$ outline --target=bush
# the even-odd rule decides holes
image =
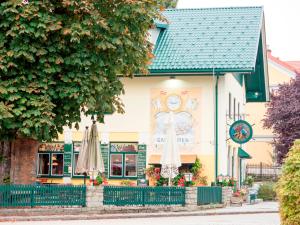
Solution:
[[[264,200],[265,201],[271,200],[275,200],[276,199],[275,184],[276,183],[268,182],[270,183],[265,183],[260,186],[258,192],[258,198],[260,198]]]
[[[281,178],[279,179],[277,188],[277,192],[280,204],[280,213],[282,225],[300,225],[300,206],[299,208],[300,201],[300,141],[296,141],[294,145],[290,150],[287,157],[284,162],[283,167]]]
[[[254,182],[254,178],[251,176],[247,176],[244,182],[244,185],[246,185],[250,187],[252,187]]]

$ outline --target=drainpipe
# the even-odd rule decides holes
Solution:
[[[218,143],[219,145],[218,138],[218,90],[219,74],[216,74],[215,91],[215,183],[217,183],[218,171]]]

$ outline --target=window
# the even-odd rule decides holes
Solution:
[[[228,177],[231,173],[231,146],[228,146],[227,159],[227,171]]]
[[[50,173],[50,154],[46,153],[41,153],[43,154],[38,154],[38,175],[49,175]]]
[[[229,118],[232,118],[231,112],[232,114],[231,109],[231,93],[229,93],[229,97],[228,108],[229,106],[228,110],[228,114]]]
[[[111,157],[110,171],[110,175],[113,176],[123,176],[123,158],[122,154],[112,154]]]
[[[134,154],[130,155],[126,155],[125,162],[125,176],[128,177],[133,177],[137,176],[137,156],[136,154],[132,155]]]
[[[136,178],[137,176],[137,162],[138,144],[136,143],[111,143],[110,146],[110,171],[109,173],[110,177],[123,178]]]
[[[233,119],[235,122],[236,118],[236,98],[234,98],[233,107]]]
[[[51,164],[52,166],[51,175],[58,176],[62,176],[63,174],[64,155],[61,153],[53,153],[51,157]]]
[[[238,107],[237,105],[238,109],[237,108],[238,111],[238,120],[241,119],[240,110],[240,103],[238,101]]]
[[[234,177],[235,175],[235,167],[234,169],[235,165],[235,151],[236,151],[234,147],[233,149],[231,163],[232,163],[231,168],[231,177]]]
[[[64,162],[64,143],[60,142],[54,142],[52,143],[44,143],[40,144],[38,151],[37,174],[39,176],[63,176]]]

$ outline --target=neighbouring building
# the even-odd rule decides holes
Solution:
[[[254,135],[252,140],[246,144],[246,148],[248,153],[253,157],[249,161],[248,159],[249,167],[253,167],[254,170],[256,166],[258,171],[261,164],[273,166],[275,164],[276,166],[276,153],[272,144],[275,137],[271,129],[267,129],[263,127],[263,120],[266,113],[267,108],[265,103],[258,103],[247,103],[245,110],[246,116],[246,120],[253,124]],[[270,92],[276,91],[276,90],[280,84],[287,83],[296,76],[300,73],[300,61],[283,61],[278,58],[273,56],[270,49],[267,54],[268,60],[269,84]]]
[[[242,118],[245,113],[246,102],[264,102],[269,100],[269,87],[265,36],[264,15],[262,7],[229,7],[227,8],[178,9],[165,10],[164,14],[168,22],[157,22],[156,27],[150,30],[151,40],[154,45],[154,53],[155,57],[149,69],[150,75],[143,75],[137,74],[133,79],[127,78],[121,78],[125,88],[125,94],[122,98],[125,108],[125,114],[105,115],[105,124],[99,124],[99,133],[106,172],[105,172],[111,183],[126,179],[136,180],[145,177],[144,170],[149,165],[159,165],[164,142],[165,118],[171,110],[175,115],[177,140],[183,166],[190,167],[198,156],[203,166],[203,173],[207,176],[209,184],[215,180],[216,175],[222,174],[240,178],[240,168],[238,150],[240,146],[231,141],[228,134],[229,126],[235,121]],[[61,135],[57,143],[42,144],[39,150],[38,157],[37,176],[42,182],[51,183],[59,183],[66,182],[83,183],[82,175],[74,173],[79,148],[85,126],[93,124],[89,118],[82,117],[79,131],[66,129],[65,134]]]

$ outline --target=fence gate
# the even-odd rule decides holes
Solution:
[[[86,186],[60,185],[0,185],[0,207],[14,207],[27,206],[31,207],[40,206],[86,206]]]
[[[140,205],[144,206],[147,205],[185,205],[185,187],[129,187],[109,186],[105,186],[103,196],[104,194],[103,201],[103,205],[114,205],[118,206],[131,205]]]
[[[202,187],[198,187],[197,194],[197,204],[200,205],[211,204],[222,203],[222,187],[214,187],[204,186]]]

